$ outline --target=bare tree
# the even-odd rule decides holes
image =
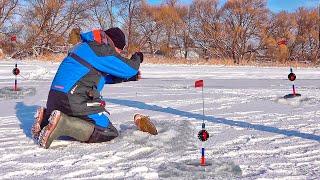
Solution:
[[[320,61],[320,4],[319,2],[318,9],[318,48],[317,52],[318,62],[317,62],[319,65]]]
[[[128,53],[131,53],[133,50],[131,46],[133,39],[132,35],[133,29],[134,24],[133,23],[136,13],[138,9],[142,2],[141,0],[119,0],[119,4],[118,5],[119,9],[119,13],[122,18],[122,20],[120,20],[125,28],[127,33],[127,37],[128,41],[127,46]]]
[[[310,61],[316,62],[318,53],[318,39],[317,41],[318,35],[318,25],[317,23],[319,18],[316,9],[310,10],[308,10],[304,8],[300,8],[294,15],[295,17],[296,23],[295,23],[297,27],[295,42],[296,44],[294,52],[295,52],[296,56],[298,56],[305,60]]]
[[[132,39],[134,48],[132,48],[140,51],[144,51],[141,49],[145,48],[149,49],[149,51],[152,55],[159,47],[158,45],[161,39],[160,36],[162,32],[162,25],[156,21],[156,15],[160,9],[155,6],[151,6],[144,2],[143,1],[141,5],[137,10],[136,16],[135,18],[133,24],[134,22],[134,29],[133,27],[134,33],[134,38]]]
[[[84,26],[86,21],[90,17],[86,11],[87,5],[88,5],[86,1],[68,0],[30,0],[25,12],[23,21],[26,25],[26,41],[25,48],[28,49],[33,48],[33,55],[38,55],[46,51],[54,51],[52,48],[57,45],[64,45],[66,41],[68,33],[73,27],[79,27]]]
[[[190,11],[190,7],[185,7],[181,8],[181,10],[182,21],[183,21],[182,27],[180,32],[182,40],[182,47],[184,54],[184,58],[187,58],[190,48],[194,47],[195,46],[194,41],[192,38],[191,31],[192,33],[192,16]]]
[[[228,0],[222,7],[219,0],[194,0],[190,6],[184,5],[178,0],[162,0],[160,5],[149,5],[146,0],[31,0],[27,1],[11,0],[0,0],[0,32],[12,33],[14,29],[19,31],[19,41],[14,46],[20,46],[21,50],[34,55],[51,52],[59,52],[59,46],[65,47],[68,43],[74,44],[79,42],[80,29],[98,27],[105,29],[116,26],[121,26],[127,34],[128,53],[135,51],[148,51],[152,53],[159,49],[166,55],[172,57],[177,50],[187,58],[189,50],[197,48],[206,57],[212,57],[221,59],[232,58],[236,64],[254,59],[266,60],[267,59],[285,63],[291,60],[316,62],[320,55],[320,16],[316,8],[307,9],[301,8],[292,13],[287,12],[273,13],[266,8],[266,0]],[[10,49],[13,43],[2,41],[0,47]],[[68,41],[69,31],[72,32]],[[16,18],[19,13],[20,18]]]
[[[263,29],[262,28],[261,37],[263,46],[265,49],[263,56],[267,57],[271,59],[274,59],[279,62],[283,63],[291,58],[295,58],[291,55],[295,46],[295,30],[296,32],[295,24],[295,20],[293,15],[289,13],[285,12],[281,12],[272,16],[267,20]]]
[[[183,27],[184,23],[182,18],[186,12],[182,7],[178,5],[177,1],[173,0],[169,1],[166,2],[168,3],[159,6],[159,9],[157,14],[156,15],[156,22],[162,26],[163,30],[163,37],[164,37],[160,43],[161,48],[160,46],[161,51],[165,52],[166,55],[171,56],[173,55],[172,50],[175,49],[174,45],[181,49],[180,45],[183,43],[179,41],[179,33],[186,27]]]
[[[15,11],[18,5],[18,0],[1,0],[0,5],[0,33],[3,28],[4,28],[5,24],[13,18]]]
[[[206,57],[211,57],[215,56],[216,57],[223,58],[227,56],[225,53],[224,42],[222,38],[221,39],[222,29],[223,26],[221,21],[222,17],[222,13],[221,9],[219,9],[218,5],[218,0],[195,0],[191,5],[190,9],[192,18],[191,29],[191,33],[197,47],[201,49]]]
[[[117,5],[117,1],[113,0],[91,0],[90,2],[92,13],[95,19],[96,20],[97,20],[101,29],[107,29],[113,27],[115,27],[117,24],[118,23],[116,17],[115,9]]]
[[[230,0],[226,2],[223,9],[224,11],[223,19],[224,19],[224,34],[223,38],[227,47],[227,51],[234,61],[235,63],[239,64],[241,59],[242,61],[247,54],[257,51],[259,47],[256,47],[254,41],[259,41],[259,33],[262,22],[266,21],[267,13],[266,0],[240,0],[232,1]]]
[[[1,0],[0,3],[0,51],[5,54],[12,54],[15,50],[16,42],[15,44],[16,38],[16,34],[21,31],[22,25],[18,23],[15,23],[15,19],[17,16],[18,4],[18,0]]]

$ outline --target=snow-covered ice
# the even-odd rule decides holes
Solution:
[[[120,132],[120,136],[111,142],[96,144],[87,144],[69,140],[56,140],[48,150],[40,148],[32,141],[30,131],[33,120],[33,114],[37,107],[45,105],[51,81],[59,64],[55,63],[34,61],[28,62],[21,61],[18,65],[21,71],[19,78],[20,87],[36,89],[36,94],[22,99],[0,99],[0,179],[73,179],[176,179],[274,179],[320,179],[320,69],[312,68],[293,69],[297,76],[296,84],[297,92],[303,95],[299,100],[284,101],[281,97],[290,93],[291,82],[286,79],[290,68],[227,67],[219,66],[159,65],[141,65],[143,80],[106,86],[102,94],[107,102],[108,109],[111,113],[111,120]],[[132,121],[134,113],[148,114],[157,126],[159,134],[154,136],[137,131]],[[14,77],[10,74],[16,62],[0,61],[0,88],[12,87]],[[202,118],[206,123],[206,127],[211,136],[207,142],[201,144],[196,135],[201,128]],[[201,91],[194,88],[194,80],[204,79],[205,116],[202,115],[202,106]],[[202,144],[206,149],[207,166],[199,167]]]

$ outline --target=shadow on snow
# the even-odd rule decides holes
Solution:
[[[155,105],[149,105],[145,103],[138,101],[131,100],[119,99],[106,98],[105,100],[108,102],[115,104],[131,107],[148,110],[155,111],[172,114],[181,116],[189,118],[193,118],[201,120],[203,119],[214,123],[217,123],[244,128],[248,128],[256,130],[280,134],[288,136],[291,136],[298,137],[306,139],[313,140],[320,142],[320,136],[312,134],[304,133],[294,130],[287,130],[269,126],[256,124],[252,124],[247,122],[231,120],[226,119],[222,118],[216,118],[212,116],[204,116],[200,114],[193,113],[180,110],[169,107],[163,107]]]
[[[32,140],[31,128],[34,121],[34,114],[38,106],[34,105],[29,106],[24,104],[23,102],[17,102],[15,107],[17,119],[20,121],[20,128],[23,129],[24,134],[29,138],[31,138]]]
[[[244,128],[248,128],[256,130],[274,133],[290,136],[298,137],[306,139],[313,140],[320,142],[320,136],[312,134],[304,133],[294,130],[287,130],[265,125],[253,124],[247,122],[231,120],[226,119],[222,118],[216,118],[213,116],[204,116],[200,114],[193,113],[180,110],[169,107],[163,107],[155,105],[149,105],[145,103],[138,101],[119,99],[106,98],[105,101],[115,104],[131,107],[148,110],[155,111],[172,114],[181,116],[189,118],[193,118],[201,120],[203,119],[213,123],[217,123]],[[23,130],[27,137],[32,138],[31,133],[31,127],[33,123],[34,119],[34,113],[38,106],[35,105],[31,106],[26,105],[22,102],[18,102],[15,107],[17,117],[20,122],[20,126]]]

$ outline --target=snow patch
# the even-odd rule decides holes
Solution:
[[[223,179],[221,178],[228,179],[232,179],[241,177],[242,172],[240,168],[240,166],[236,165],[232,162],[221,162],[214,160],[215,161],[207,160],[207,165],[206,166],[202,166],[201,167],[200,162],[198,159],[190,160],[189,160],[174,162],[170,162],[162,164],[159,168],[159,177],[162,178],[173,178],[192,179],[192,177],[196,177],[196,179],[206,179],[210,177],[214,177],[218,179]]]
[[[319,92],[319,69],[299,69],[296,73],[299,78],[297,82],[299,92],[304,98],[297,106],[279,103],[275,98],[286,94],[288,90],[286,77],[288,68],[273,68],[241,67],[142,65],[143,80],[113,85],[107,85],[102,94],[113,101],[106,104],[111,113],[110,119],[120,133],[119,137],[109,142],[89,144],[68,140],[55,140],[49,150],[40,148],[32,142],[30,130],[33,122],[33,114],[37,107],[45,105],[52,78],[59,65],[39,62],[19,62],[19,66],[29,79],[18,78],[23,87],[31,87],[41,83],[34,97],[15,100],[0,101],[0,177],[4,179],[42,179],[47,178],[56,179],[63,178],[68,179],[214,179],[310,179],[319,177],[320,158],[319,153],[320,129]],[[209,140],[203,143],[198,140],[197,134],[201,128],[202,118],[202,105],[201,92],[194,89],[194,81],[197,77],[205,80],[205,110],[206,128],[210,135]],[[158,129],[159,134],[155,136],[138,131],[131,117],[136,113],[148,114]],[[0,62],[0,87],[11,86],[13,82],[12,72],[13,62]],[[205,149],[207,166],[199,166],[202,145]]]
[[[40,66],[38,66],[35,70],[27,74],[24,78],[28,80],[40,80],[49,79],[51,76],[50,72],[47,68]]]
[[[276,102],[287,105],[296,106],[296,107],[300,105],[301,105],[302,102],[307,100],[307,99],[302,97],[301,95],[300,97],[288,98],[287,99],[283,98],[278,98],[277,97]]]
[[[32,87],[30,88],[26,88],[22,87],[17,89],[19,90],[15,91],[12,87],[5,87],[0,89],[0,100],[17,99],[21,99],[27,96],[34,96],[36,93],[36,88]]]

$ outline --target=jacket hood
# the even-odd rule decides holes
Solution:
[[[95,41],[99,43],[103,42],[102,41],[101,34],[101,30],[92,30],[94,31],[85,32],[80,34],[81,40],[83,42],[91,42]]]

